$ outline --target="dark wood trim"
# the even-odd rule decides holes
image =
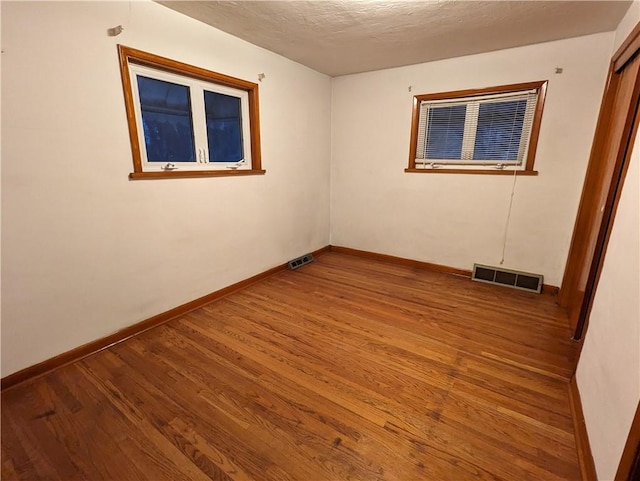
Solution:
[[[420,103],[416,95],[414,96],[412,106],[412,119],[410,137],[410,141],[409,164],[407,169],[405,169],[405,172],[412,172],[416,170],[416,166],[415,162],[417,153],[417,143],[419,123]]]
[[[133,159],[134,173],[130,174],[130,179],[145,178],[192,177],[242,175],[263,174],[261,159],[258,84],[170,59],[122,45],[118,45],[119,63],[124,96],[128,127]],[[248,95],[250,131],[251,159],[251,170],[198,171],[144,172],[139,141],[140,137],[137,126],[133,95],[131,87],[132,83],[128,67],[130,63],[145,66],[212,83],[246,91]]]
[[[331,245],[330,251],[374,260],[400,265],[404,266],[415,267],[459,276],[470,277],[471,271],[417,260],[378,253],[356,249],[340,246]]]
[[[602,99],[588,166],[581,194],[581,200],[576,217],[573,233],[562,282],[558,298],[559,305],[567,309],[570,317],[572,316],[577,295],[577,284],[580,271],[580,266],[586,254],[586,238],[583,233],[588,227],[594,207],[595,190],[602,177],[601,173],[602,167],[601,163],[594,160],[602,158],[606,137],[604,130],[612,115],[613,101],[617,92],[618,76],[613,75],[613,66],[611,63]]]
[[[234,88],[249,91],[259,88],[257,84],[252,82],[191,65],[137,49],[118,44],[118,49],[121,57],[124,57],[125,64],[132,63],[166,71]]]
[[[640,403],[639,401],[632,423],[616,474],[615,481],[637,481],[640,477]]]
[[[633,465],[630,472],[629,476],[626,481],[636,481],[640,480],[640,446],[639,448],[636,452]]]
[[[110,335],[90,342],[49,359],[11,374],[1,379],[1,390],[4,391],[17,385],[94,354],[167,322],[182,316],[207,304],[233,293],[270,276],[287,268],[287,264],[285,263],[216,291],[156,315],[150,318],[127,327]],[[326,246],[312,252],[316,257],[330,251],[330,246]]]
[[[488,286],[459,277],[329,252],[301,269],[281,272],[220,301],[62,369],[2,394],[2,480],[211,480],[318,481],[322,480],[475,481],[579,481],[580,477],[567,391],[571,370],[572,344],[556,335],[567,327],[563,314],[546,296],[487,294]],[[535,326],[521,322],[525,311],[527,318],[542,320]]]
[[[142,172],[142,165],[138,132],[135,113],[132,85],[128,67],[128,58],[126,54],[127,48],[118,44],[118,50],[121,78],[123,91],[130,143],[132,151],[132,157],[135,172]]]
[[[640,48],[640,22],[639,22],[618,49],[612,59],[613,63],[613,67],[616,72],[620,71],[626,64],[630,60],[634,57]]]
[[[453,91],[438,93],[416,95],[414,97],[418,102],[432,100],[451,99],[493,94],[515,92],[523,90],[538,89],[542,87],[548,81],[535,81],[533,82],[529,82],[490,87],[475,89],[470,89]]]
[[[251,88],[248,92],[249,111],[250,111],[249,119],[250,123],[251,147],[252,160],[251,167],[253,171],[264,173],[266,172],[262,168],[260,124],[259,107],[259,95],[258,86],[254,84],[256,88]]]
[[[640,92],[638,62],[628,63],[632,59],[637,59],[635,54],[640,45],[635,39],[640,35],[640,28],[636,27],[613,58],[610,67],[585,179],[562,284],[558,299],[559,304],[567,309],[575,340],[582,340],[587,329],[590,311],[605,255],[616,210],[635,136],[633,132],[637,127],[637,109]],[[617,71],[615,63],[624,56],[628,58]],[[611,125],[617,126],[616,131],[611,131]]]
[[[539,171],[527,170],[508,170],[488,169],[484,170],[472,169],[458,169],[440,168],[434,169],[430,168],[426,169],[418,168],[406,168],[404,172],[411,173],[429,173],[452,174],[473,174],[496,175],[508,175],[513,176],[514,174],[520,176],[537,176]]]
[[[495,174],[500,175],[513,174],[512,170],[505,171],[494,169],[486,169],[480,170],[459,168],[417,169],[416,165],[417,143],[421,101],[463,98],[484,95],[506,93],[534,89],[538,90],[538,95],[530,137],[525,169],[517,171],[519,175],[539,175],[533,170],[545,99],[548,82],[546,80],[475,89],[469,89],[439,93],[415,95],[413,98],[409,156],[409,163],[405,173],[439,173],[458,174],[462,173],[479,174]]]
[[[173,171],[141,172],[133,172],[128,175],[131,180],[147,179],[186,178],[204,177],[225,176],[237,176],[258,175],[262,175],[266,173],[266,170],[244,169],[228,169],[224,170],[189,171]]]
[[[569,395],[570,405],[573,421],[578,459],[583,481],[598,481],[594,462],[587,433],[581,399],[575,375],[571,379],[569,386]]]
[[[553,296],[557,296],[559,292],[559,287],[553,285],[543,284],[542,288],[542,292],[543,294],[547,294]]]
[[[548,83],[548,81],[544,81],[538,88],[538,95],[530,137],[526,163],[524,171],[533,171],[534,164],[542,118]],[[537,175],[536,171],[535,175]]]
[[[632,128],[625,146],[619,154],[614,168],[611,185],[606,199],[603,217],[596,242],[596,250],[587,280],[584,298],[579,313],[574,339],[583,339],[588,326],[593,301],[604,263],[607,250],[613,227],[614,221],[631,157],[638,128],[639,117],[637,104],[632,123]],[[634,94],[636,105],[640,97],[640,83],[636,82],[636,88]]]
[[[101,351],[160,325],[184,315],[205,305],[246,287],[287,268],[285,263],[189,302],[181,305],[125,328],[110,335],[90,342],[9,375],[0,380],[1,390],[3,391]],[[471,271],[442,265],[339,246],[326,246],[311,252],[316,257],[330,251],[400,265],[425,269],[459,276],[470,277]],[[551,295],[557,294],[558,287],[544,284],[542,292]]]
[[[471,277],[472,271],[448,266],[389,255],[368,251],[339,246],[331,245],[330,250],[334,252],[385,262],[398,265],[424,269],[454,275],[466,277]],[[544,284],[542,290],[543,294],[554,295],[558,294],[559,287]]]

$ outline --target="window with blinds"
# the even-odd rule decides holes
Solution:
[[[533,170],[533,159],[542,110],[543,99],[546,82],[536,82],[487,89],[415,96],[412,143],[409,171],[420,169],[450,169],[453,165],[457,169]]]

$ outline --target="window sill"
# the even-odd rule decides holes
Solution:
[[[514,175],[514,171],[517,176],[537,176],[539,171],[525,170],[519,170],[515,171],[511,170],[483,169],[484,170],[464,169],[438,168],[436,169],[426,169],[406,168],[404,172],[411,173],[429,173],[452,174],[474,174],[497,175]]]
[[[231,169],[227,170],[188,171],[188,170],[179,171],[145,172],[134,172],[129,174],[130,180],[149,179],[174,178],[216,177],[219,176],[231,176],[254,175],[262,175],[266,173],[266,170],[246,169],[240,169],[234,170]]]

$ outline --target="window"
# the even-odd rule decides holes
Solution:
[[[119,45],[121,71],[133,157],[134,172],[130,174],[131,178],[184,177],[202,176],[264,174],[261,169],[258,106],[258,84],[245,81]]]
[[[414,101],[410,155],[408,172],[475,173],[502,173],[538,174],[533,169],[534,160],[547,82],[533,82],[476,90],[471,90],[414,96]]]

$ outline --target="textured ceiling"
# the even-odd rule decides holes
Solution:
[[[163,5],[321,72],[333,76],[407,65],[595,33],[614,30],[630,5],[631,1],[516,1],[402,0],[228,1],[158,1]]]

